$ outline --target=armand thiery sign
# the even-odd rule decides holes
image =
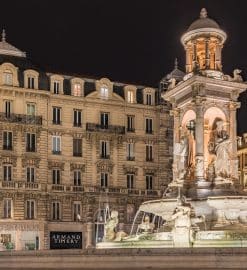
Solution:
[[[50,232],[50,249],[82,249],[82,232]]]

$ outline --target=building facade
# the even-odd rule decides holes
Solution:
[[[104,221],[108,212],[103,209],[118,210],[121,229],[128,232],[138,206],[144,201],[161,197],[164,189],[172,177],[171,169],[172,139],[172,125],[168,105],[161,102],[159,90],[148,87],[113,82],[106,78],[98,79],[91,79],[79,76],[62,75],[46,72],[37,67],[27,58],[25,53],[8,43],[3,32],[0,44],[0,187],[0,232],[2,249],[49,249],[52,232],[81,233],[84,248],[93,245],[94,239],[101,240]]]

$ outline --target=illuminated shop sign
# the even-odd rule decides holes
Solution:
[[[82,232],[50,232],[50,249],[81,249],[82,247]]]

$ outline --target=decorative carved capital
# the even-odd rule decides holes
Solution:
[[[124,174],[128,174],[129,173],[137,175],[138,172],[138,168],[133,166],[123,165]]]
[[[0,160],[1,164],[11,164],[15,167],[16,167],[17,159],[17,157],[13,156],[2,156],[1,158],[0,156]]]
[[[54,168],[59,168],[60,170],[64,170],[64,163],[59,161],[50,160],[49,162],[48,160],[48,169],[50,169],[50,170]]]

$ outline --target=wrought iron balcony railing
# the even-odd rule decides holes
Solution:
[[[7,114],[3,112],[0,112],[0,121],[15,123],[25,124],[36,125],[42,125],[42,116],[27,115],[23,114],[17,114],[13,113]]]
[[[90,132],[99,132],[112,133],[121,134],[125,134],[125,126],[111,125],[104,125],[92,123],[86,123],[86,130]]]

